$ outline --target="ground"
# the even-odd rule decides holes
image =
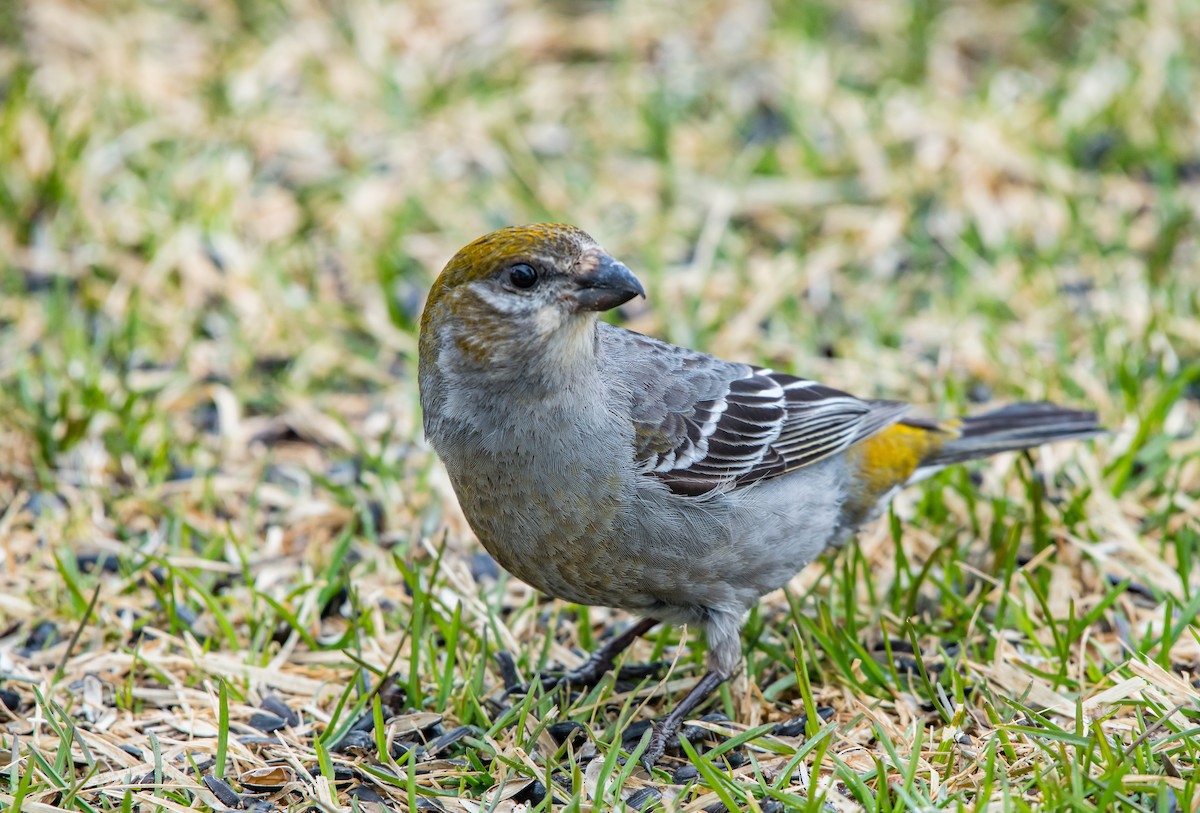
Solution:
[[[1196,810],[1200,805],[1200,433],[1200,63],[1200,7],[1195,0],[994,2],[925,0],[701,1],[688,5],[600,1],[39,0],[0,5],[0,804],[25,810],[602,810],[615,808],[880,811],[917,809]],[[629,760],[648,721],[671,707],[703,671],[696,630],[661,629],[633,648],[625,663],[664,662],[659,674],[607,682],[581,698],[504,692],[540,669],[575,664],[629,616],[547,600],[501,572],[479,549],[421,432],[414,373],[417,322],[427,286],[456,248],[499,225],[550,219],[576,223],[637,272],[651,295],[615,314],[618,323],[683,344],[821,380],[860,395],[908,399],[941,417],[1031,398],[1097,409],[1109,435],[951,470],[903,493],[885,517],[762,602],[747,624],[744,674],[713,701],[652,778]]]

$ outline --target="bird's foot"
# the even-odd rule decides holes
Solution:
[[[672,739],[677,737],[679,725],[677,721],[673,724],[669,717],[654,722],[648,743],[641,757],[641,763],[647,772],[652,774],[654,766],[664,754],[668,745]]]
[[[622,633],[612,638],[589,656],[585,662],[578,667],[562,673],[540,673],[535,680],[545,690],[579,688],[589,688],[598,684],[606,673],[614,668],[616,658],[638,638],[658,623],[655,619],[642,619]],[[624,666],[617,675],[618,680],[637,680],[659,673],[662,663]],[[530,685],[512,687],[505,694],[527,693]]]
[[[544,690],[579,688],[589,688],[598,684],[606,673],[613,668],[614,662],[602,649],[589,656],[585,662],[578,667],[561,673],[549,672],[540,674],[536,677]]]
[[[535,680],[547,691],[558,689],[587,689],[598,685],[607,673],[615,668],[612,658],[597,657],[597,653],[591,656],[579,667],[563,672],[540,672]],[[663,662],[651,662],[651,663],[623,665],[616,673],[617,681],[635,682],[659,675],[667,664]]]
[[[677,738],[681,726],[690,713],[722,683],[727,679],[727,675],[714,671],[708,671],[675,708],[663,718],[655,722],[646,748],[641,757],[642,764],[648,772],[652,772],[654,764],[662,757],[671,741]]]

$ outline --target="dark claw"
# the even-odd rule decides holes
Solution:
[[[641,756],[641,765],[652,775],[654,765],[664,754],[669,740],[676,734],[677,726],[672,726],[667,718],[655,722],[646,749]]]

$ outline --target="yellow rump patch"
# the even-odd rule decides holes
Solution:
[[[852,464],[857,467],[860,489],[856,503],[865,510],[871,507],[892,488],[906,482],[925,459],[942,447],[944,443],[958,436],[958,421],[939,424],[940,431],[904,424],[895,424],[854,446],[849,452]]]

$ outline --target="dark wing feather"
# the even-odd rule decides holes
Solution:
[[[843,450],[899,420],[907,408],[904,404],[882,401],[865,401],[811,381],[719,359],[603,324],[600,332],[602,347],[610,363],[624,367],[622,379],[636,383],[631,390],[635,438],[635,457],[645,475],[658,478],[676,493],[694,496],[732,489],[809,465]]]

